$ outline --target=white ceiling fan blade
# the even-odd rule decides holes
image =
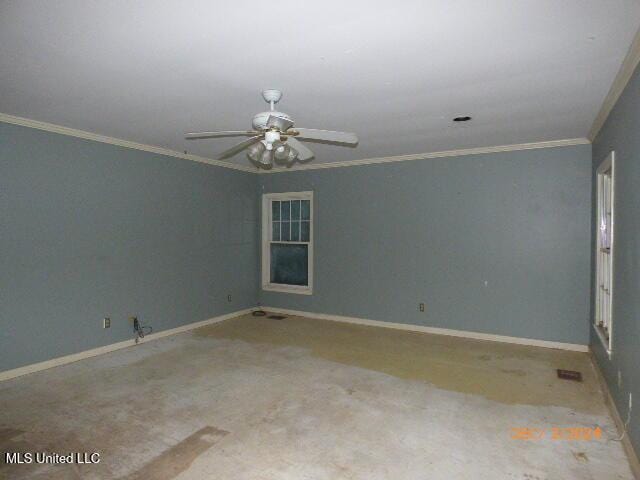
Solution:
[[[302,128],[296,128],[295,130],[299,132],[298,139],[304,139],[324,141],[335,143],[339,143],[352,145],[356,145],[358,142],[358,138],[354,133],[333,131]]]
[[[240,143],[221,153],[216,157],[218,160],[222,160],[231,157],[237,153],[260,140],[262,137],[262,135],[257,135],[246,140]]]
[[[269,115],[266,126],[268,128],[276,127],[279,131],[284,132],[286,131],[294,125],[294,122],[287,118],[281,117],[274,115]]]
[[[314,153],[301,142],[294,137],[290,135],[287,140],[287,144],[292,148],[298,152],[298,156],[297,157],[300,161],[304,161],[312,159],[314,157]]]
[[[184,138],[190,140],[194,139],[215,138],[224,137],[247,136],[256,135],[260,133],[256,131],[219,131],[215,132],[204,132],[186,133]]]

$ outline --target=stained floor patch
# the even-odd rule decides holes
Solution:
[[[589,413],[603,413],[603,407],[591,399],[601,394],[587,354],[583,353],[476,340],[350,324],[291,316],[276,322],[257,317],[247,316],[241,318],[201,328],[194,332],[198,336],[239,340],[254,343],[301,347],[309,350],[312,355],[332,361],[386,373],[400,378],[425,381],[447,390],[479,395],[501,403],[563,406]],[[584,384],[558,381],[555,373],[558,368],[584,371]]]
[[[13,464],[6,462],[5,452],[24,454],[29,453],[33,455],[37,452],[54,452],[64,454],[71,452],[83,452],[85,446],[73,438],[73,435],[65,435],[44,431],[33,432],[10,428],[2,428],[0,432],[0,452],[2,456],[0,460],[0,479],[21,478],[37,480],[43,479],[52,480],[74,480],[83,478],[79,467],[76,463],[55,465],[33,463]]]
[[[576,460],[580,462],[588,462],[588,456],[583,452],[573,452],[573,455]]]
[[[6,442],[23,433],[21,430],[10,428],[0,428],[0,446],[1,446]]]
[[[177,335],[0,383],[0,428],[4,429],[5,449],[36,451],[99,451],[101,463],[93,465],[16,465],[0,471],[0,476],[15,480],[140,479],[163,480],[240,479],[283,480],[303,478],[368,478],[412,480],[461,478],[522,479],[526,473],[542,479],[632,478],[620,443],[602,440],[579,443],[545,440],[524,443],[512,439],[512,428],[562,425],[589,428],[596,424],[611,437],[616,427],[606,411],[600,390],[590,395],[591,375],[585,355],[542,349],[471,341],[305,319],[247,321],[246,316],[215,328]],[[498,402],[465,393],[479,391],[493,378],[503,392],[511,386],[521,393],[522,405]],[[602,414],[591,414],[552,405],[529,405],[531,397],[570,407],[581,394]],[[555,378],[555,368],[576,368],[586,373],[585,383],[565,382]]]
[[[139,470],[121,479],[122,480],[171,480],[187,469],[196,458],[209,449],[223,437],[229,433],[211,426],[207,426],[194,433],[152,460]]]

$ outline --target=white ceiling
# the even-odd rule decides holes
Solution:
[[[356,148],[311,144],[317,163],[497,145],[585,137],[620,66],[640,22],[639,0],[433,0],[391,2],[327,0],[321,2],[98,0],[13,0],[0,3],[0,112],[33,119],[211,158],[239,139],[185,141],[182,134],[189,131],[250,128],[252,115],[267,108],[259,93],[265,86],[285,91],[279,110],[289,113],[300,127],[355,131],[361,140]],[[452,117],[468,114],[474,118],[469,124],[452,124]],[[228,161],[242,165],[249,165],[243,153]]]

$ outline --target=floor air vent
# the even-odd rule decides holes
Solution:
[[[279,320],[285,319],[286,317],[287,316],[279,315],[270,315],[266,318],[272,319]]]
[[[566,380],[570,380],[580,382],[582,382],[582,377],[581,372],[577,371],[565,370],[561,369],[557,369],[557,374],[558,378]]]

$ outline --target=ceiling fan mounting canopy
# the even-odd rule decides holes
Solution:
[[[221,160],[231,157],[243,150],[248,149],[247,156],[257,167],[272,168],[274,160],[278,163],[290,166],[297,160],[302,162],[311,160],[314,156],[313,152],[298,140],[317,140],[332,144],[356,146],[358,142],[357,136],[352,133],[302,128],[294,128],[294,121],[287,113],[275,111],[275,105],[282,97],[282,92],[276,89],[267,89],[262,92],[263,99],[270,104],[270,110],[256,114],[253,118],[252,123],[253,130],[245,131],[221,131],[188,133],[184,135],[187,140],[240,136],[246,136],[251,137],[221,153],[217,158]]]
[[[274,102],[275,103],[279,102],[282,97],[282,93],[280,90],[274,89],[266,89],[262,91],[262,95],[265,101],[268,103]]]

